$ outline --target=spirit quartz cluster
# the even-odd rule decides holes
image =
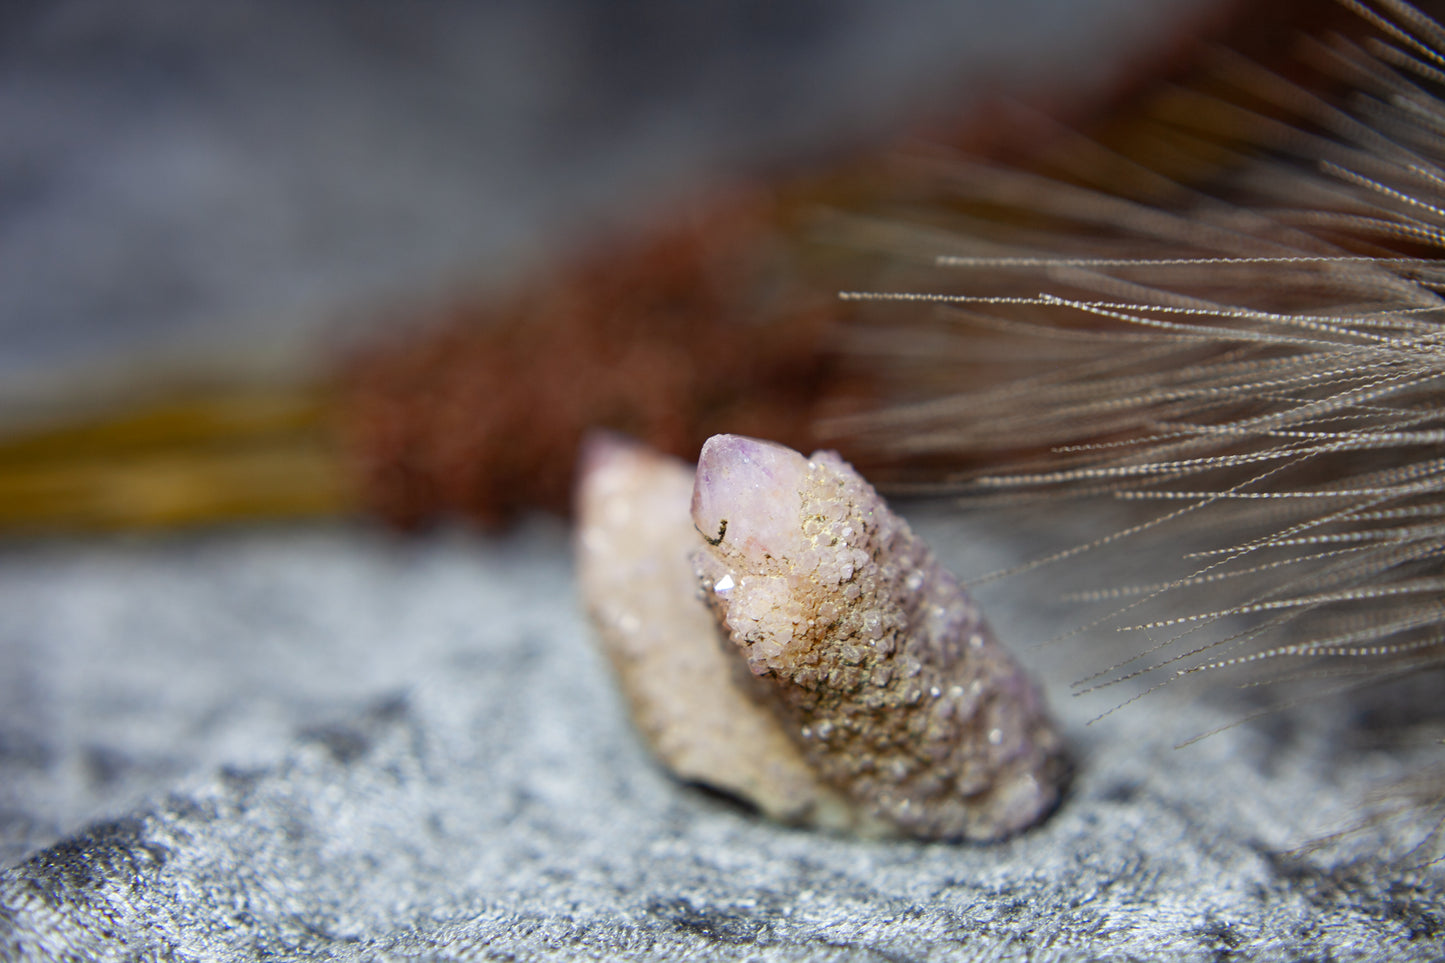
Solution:
[[[831,451],[805,456],[780,445],[734,435],[718,435],[703,446],[692,489],[691,519],[674,522],[691,530],[667,549],[653,531],[650,550],[629,537],[637,524],[616,525],[629,487],[623,476],[644,466],[658,479],[657,456],[616,448],[605,461],[611,474],[586,473],[580,493],[580,554],[584,594],[644,731],[663,760],[685,777],[739,794],[773,815],[864,832],[949,840],[1002,838],[1035,824],[1056,805],[1067,770],[1059,736],[1034,685],[998,643],[960,583],[851,467]],[[599,593],[599,565],[615,573],[631,564],[686,571],[695,581],[690,600],[666,600],[695,619],[689,628],[664,612],[658,580],[630,580]],[[629,680],[642,659],[676,659],[716,658],[711,674],[648,687]],[[676,745],[723,743],[748,772],[744,778],[726,766],[712,774],[676,764]],[[748,713],[748,725],[733,724],[734,712],[689,722],[698,687],[727,690]],[[790,758],[781,766],[755,730],[761,717]],[[637,630],[650,635],[666,655],[641,656]],[[655,492],[638,491],[633,504],[665,508]],[[769,770],[793,781],[786,791],[769,781]],[[716,621],[695,620],[705,602]],[[611,509],[602,507],[601,488],[612,494]]]

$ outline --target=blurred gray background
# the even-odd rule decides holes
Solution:
[[[243,351],[282,339],[305,349],[329,325],[373,318],[393,304],[512,278],[571,241],[641,218],[708,183],[809,161],[900,129],[940,109],[962,114],[974,99],[997,93],[1078,93],[1107,82],[1203,0],[1028,0],[1005,4],[935,0],[823,0],[672,3],[644,0],[489,3],[281,0],[210,4],[166,0],[7,2],[0,19],[0,386],[60,366],[80,366],[138,352]]]

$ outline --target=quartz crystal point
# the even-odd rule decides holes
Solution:
[[[692,518],[703,544],[693,558],[708,602],[751,672],[764,683],[780,724],[823,780],[845,794],[863,813],[919,838],[993,840],[1035,824],[1057,804],[1067,769],[1059,736],[1033,683],[1000,645],[960,583],[863,479],[834,452],[817,452],[811,459],[780,445],[735,435],[718,435],[707,441],[700,456],[692,499]]]
[[[706,444],[696,474],[681,462],[610,435],[599,435],[586,445],[577,497],[577,555],[583,599],[639,729],[656,756],[676,775],[746,800],[773,818],[870,836],[909,835],[929,839],[997,839],[1033,825],[1056,803],[1066,770],[1058,739],[1036,689],[995,641],[962,587],[854,471],[831,452],[805,457],[777,444],[719,435]]]
[[[577,560],[583,600],[629,704],[633,721],[657,757],[677,776],[743,799],[777,820],[874,835],[882,835],[888,827],[870,825],[865,814],[819,776],[781,725],[758,682],[749,676],[699,596],[691,556],[700,543],[688,514],[694,475],[692,466],[612,434],[596,434],[584,445],[577,499]]]

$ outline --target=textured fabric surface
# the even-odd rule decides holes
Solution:
[[[1292,850],[1312,835],[1348,823],[1351,806],[1373,785],[1406,771],[1409,755],[1340,752],[1338,714],[1314,710],[1232,729],[1176,751],[1178,738],[1234,718],[1224,708],[1152,698],[1086,727],[1090,713],[1064,696],[1061,661],[1020,645],[1025,660],[1041,664],[1081,767],[1070,797],[1044,827],[996,847],[867,843],[783,828],[666,777],[642,750],[576,604],[565,532],[548,522],[501,540],[442,535],[409,544],[355,529],[256,532],[101,544],[11,546],[0,560],[0,659],[7,668],[0,723],[0,804],[9,864],[0,877],[0,956],[23,959],[576,959],[900,960],[934,958],[1043,959],[1431,959],[1445,950],[1445,899],[1430,873],[1412,876],[1380,859],[1422,827],[1374,828],[1327,850]],[[930,523],[923,529],[965,571],[1014,550],[1000,534]],[[1037,638],[1054,614],[1004,593],[983,596],[1005,639]]]

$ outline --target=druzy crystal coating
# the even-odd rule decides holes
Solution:
[[[585,599],[642,730],[660,759],[679,775],[742,796],[777,818],[866,834],[981,841],[1003,838],[1037,823],[1057,804],[1068,770],[1058,733],[1036,687],[998,642],[960,583],[858,474],[834,452],[804,455],[780,445],[736,435],[718,435],[705,443],[691,486],[691,518],[681,504],[687,470],[635,446],[595,445],[579,490],[579,563]]]
[[[692,503],[693,520],[704,541],[694,558],[707,600],[753,673],[766,681],[780,719],[817,771],[865,810],[920,838],[995,839],[1033,825],[1056,804],[1065,770],[1060,740],[1036,687],[998,642],[965,589],[867,482],[834,452],[818,452],[810,458],[773,443],[731,435],[710,438],[700,455]]]

